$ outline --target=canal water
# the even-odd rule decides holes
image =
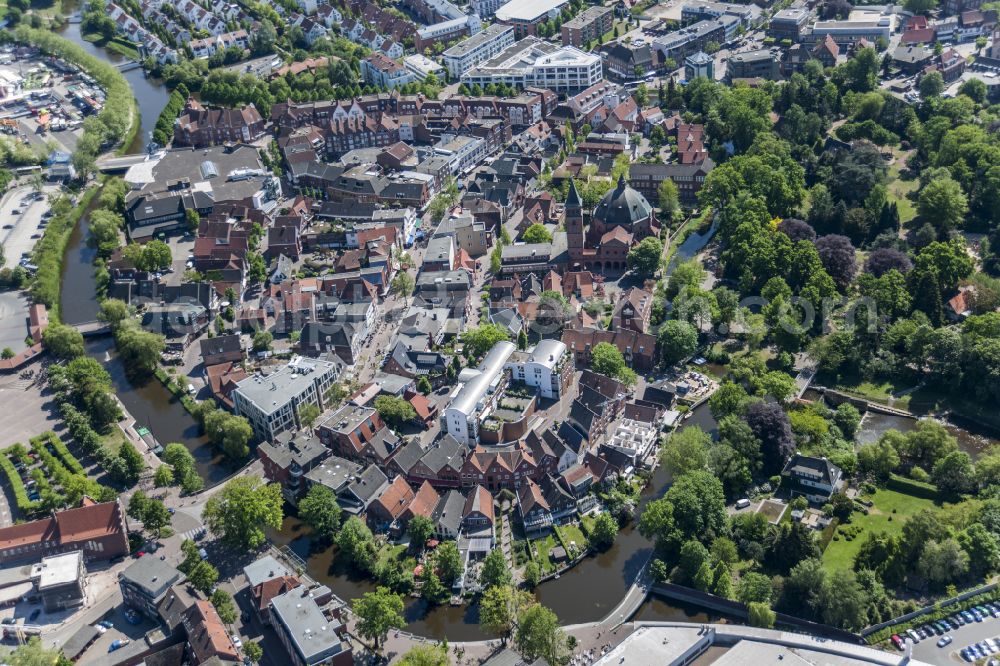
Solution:
[[[176,398],[153,377],[143,382],[130,380],[115,352],[113,340],[108,337],[87,340],[87,352],[102,363],[111,375],[117,396],[136,420],[137,425],[149,428],[155,438],[163,445],[173,442],[182,442],[194,455],[197,468],[207,486],[218,482],[233,472],[199,434],[199,427]],[[93,262],[97,251],[87,245],[89,222],[89,209],[71,234],[62,266],[60,312],[62,321],[68,324],[79,324],[95,320],[98,310]],[[141,113],[142,128],[129,148],[130,153],[139,152],[146,143],[160,112],[168,100],[169,92],[162,83],[146,77],[140,68],[123,74],[133,88]],[[90,54],[113,63],[125,61],[121,56],[108,52],[81,38],[80,25],[67,23],[59,33],[79,45]],[[64,3],[64,10],[68,15],[77,8]]]
[[[640,534],[634,523],[620,532],[613,547],[605,552],[586,558],[559,578],[542,583],[536,590],[537,599],[556,613],[562,625],[601,621],[617,606],[651,552],[652,544]],[[306,562],[309,575],[319,582],[328,585],[337,596],[348,601],[376,588],[373,579],[358,576],[338,562],[334,545],[317,552],[311,552],[310,530],[295,517],[285,517],[281,530],[268,534],[272,541],[279,546],[287,545]],[[420,599],[408,600],[405,613],[408,624],[407,631],[420,635],[457,641],[487,639],[478,627],[478,608],[474,605],[429,607]],[[716,618],[697,608],[650,598],[635,615],[642,620],[705,622]],[[641,495],[638,516],[649,501],[661,497],[669,485],[669,474],[660,466]],[[705,403],[685,423],[685,428],[696,425],[714,433],[716,424]]]

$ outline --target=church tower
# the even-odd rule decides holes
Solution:
[[[565,222],[568,250],[571,264],[582,263],[583,259],[585,242],[583,208],[582,201],[574,182],[571,178],[570,187],[565,205]]]

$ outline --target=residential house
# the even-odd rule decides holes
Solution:
[[[787,477],[792,483],[790,490],[793,495],[798,494],[804,495],[809,501],[821,504],[829,501],[830,497],[840,489],[843,484],[843,474],[841,469],[825,458],[821,458],[794,453],[785,465],[782,471],[782,476]]]

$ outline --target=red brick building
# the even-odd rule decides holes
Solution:
[[[82,549],[86,558],[93,560],[107,560],[129,554],[125,513],[119,501],[97,503],[85,496],[79,507],[58,512],[47,518],[0,529],[0,564],[24,560],[39,560],[44,556]]]

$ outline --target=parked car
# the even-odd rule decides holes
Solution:
[[[106,628],[99,624],[95,624],[94,627],[98,632],[98,633],[102,635],[107,632],[107,628]]]
[[[953,637],[949,635],[942,636],[937,642],[937,647],[942,648],[948,645],[953,642]]]
[[[105,628],[106,629],[110,629],[114,627],[113,623],[108,620],[104,620],[97,623],[97,624]]]
[[[1,620],[0,619],[0,624],[5,625],[12,625],[16,624],[17,620],[12,617],[8,617]]]
[[[238,634],[233,634],[231,637],[233,643],[236,648],[239,649],[242,647],[242,642]]]
[[[29,619],[29,621],[35,621],[39,616],[41,612],[41,609],[36,609],[30,614]]]
[[[904,650],[904,642],[902,638],[897,634],[893,634],[890,639],[894,646],[901,651]]]
[[[748,498],[742,498],[737,501],[735,505],[737,509],[744,509],[750,506],[751,502]]]
[[[124,638],[113,641],[109,647],[108,652],[113,652],[122,647],[130,643],[130,639]]]

